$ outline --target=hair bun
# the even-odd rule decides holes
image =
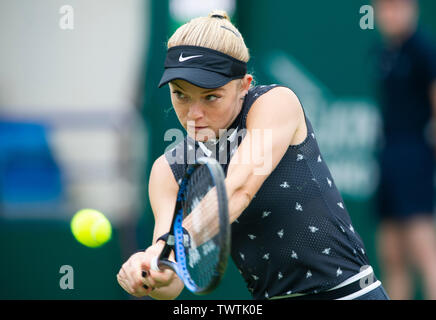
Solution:
[[[230,19],[226,11],[222,10],[214,10],[207,16],[210,18],[214,18],[225,19],[229,21],[230,21]]]

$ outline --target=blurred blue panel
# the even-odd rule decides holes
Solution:
[[[4,208],[25,206],[30,208],[35,204],[35,208],[42,204],[57,204],[62,199],[62,189],[61,172],[51,152],[47,137],[47,128],[43,125],[34,123],[12,122],[0,121],[0,200]]]

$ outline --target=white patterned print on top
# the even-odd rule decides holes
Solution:
[[[264,211],[262,214],[262,218],[264,218],[268,217],[271,213],[271,211]]]
[[[301,204],[297,202],[295,206],[295,210],[299,211],[303,211],[303,208]]]
[[[325,248],[322,252],[323,254],[330,255],[331,248]]]
[[[290,186],[287,181],[285,181],[279,186],[282,188],[286,188],[284,189],[289,188],[290,188]]]
[[[320,229],[314,226],[310,226],[308,227],[311,233],[315,233]]]

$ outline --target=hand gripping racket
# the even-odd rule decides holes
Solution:
[[[196,163],[188,166],[179,186],[173,220],[165,245],[160,255],[152,261],[151,268],[156,271],[169,268],[176,272],[187,288],[195,294],[207,294],[217,287],[225,271],[230,251],[230,229],[227,196],[224,180],[224,174],[220,165],[214,158],[198,158]],[[168,259],[173,248],[175,252],[176,264]]]

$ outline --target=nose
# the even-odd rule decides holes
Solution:
[[[204,115],[202,107],[199,103],[193,103],[189,108],[188,115],[187,115],[189,120],[194,121],[201,119],[203,116]]]

